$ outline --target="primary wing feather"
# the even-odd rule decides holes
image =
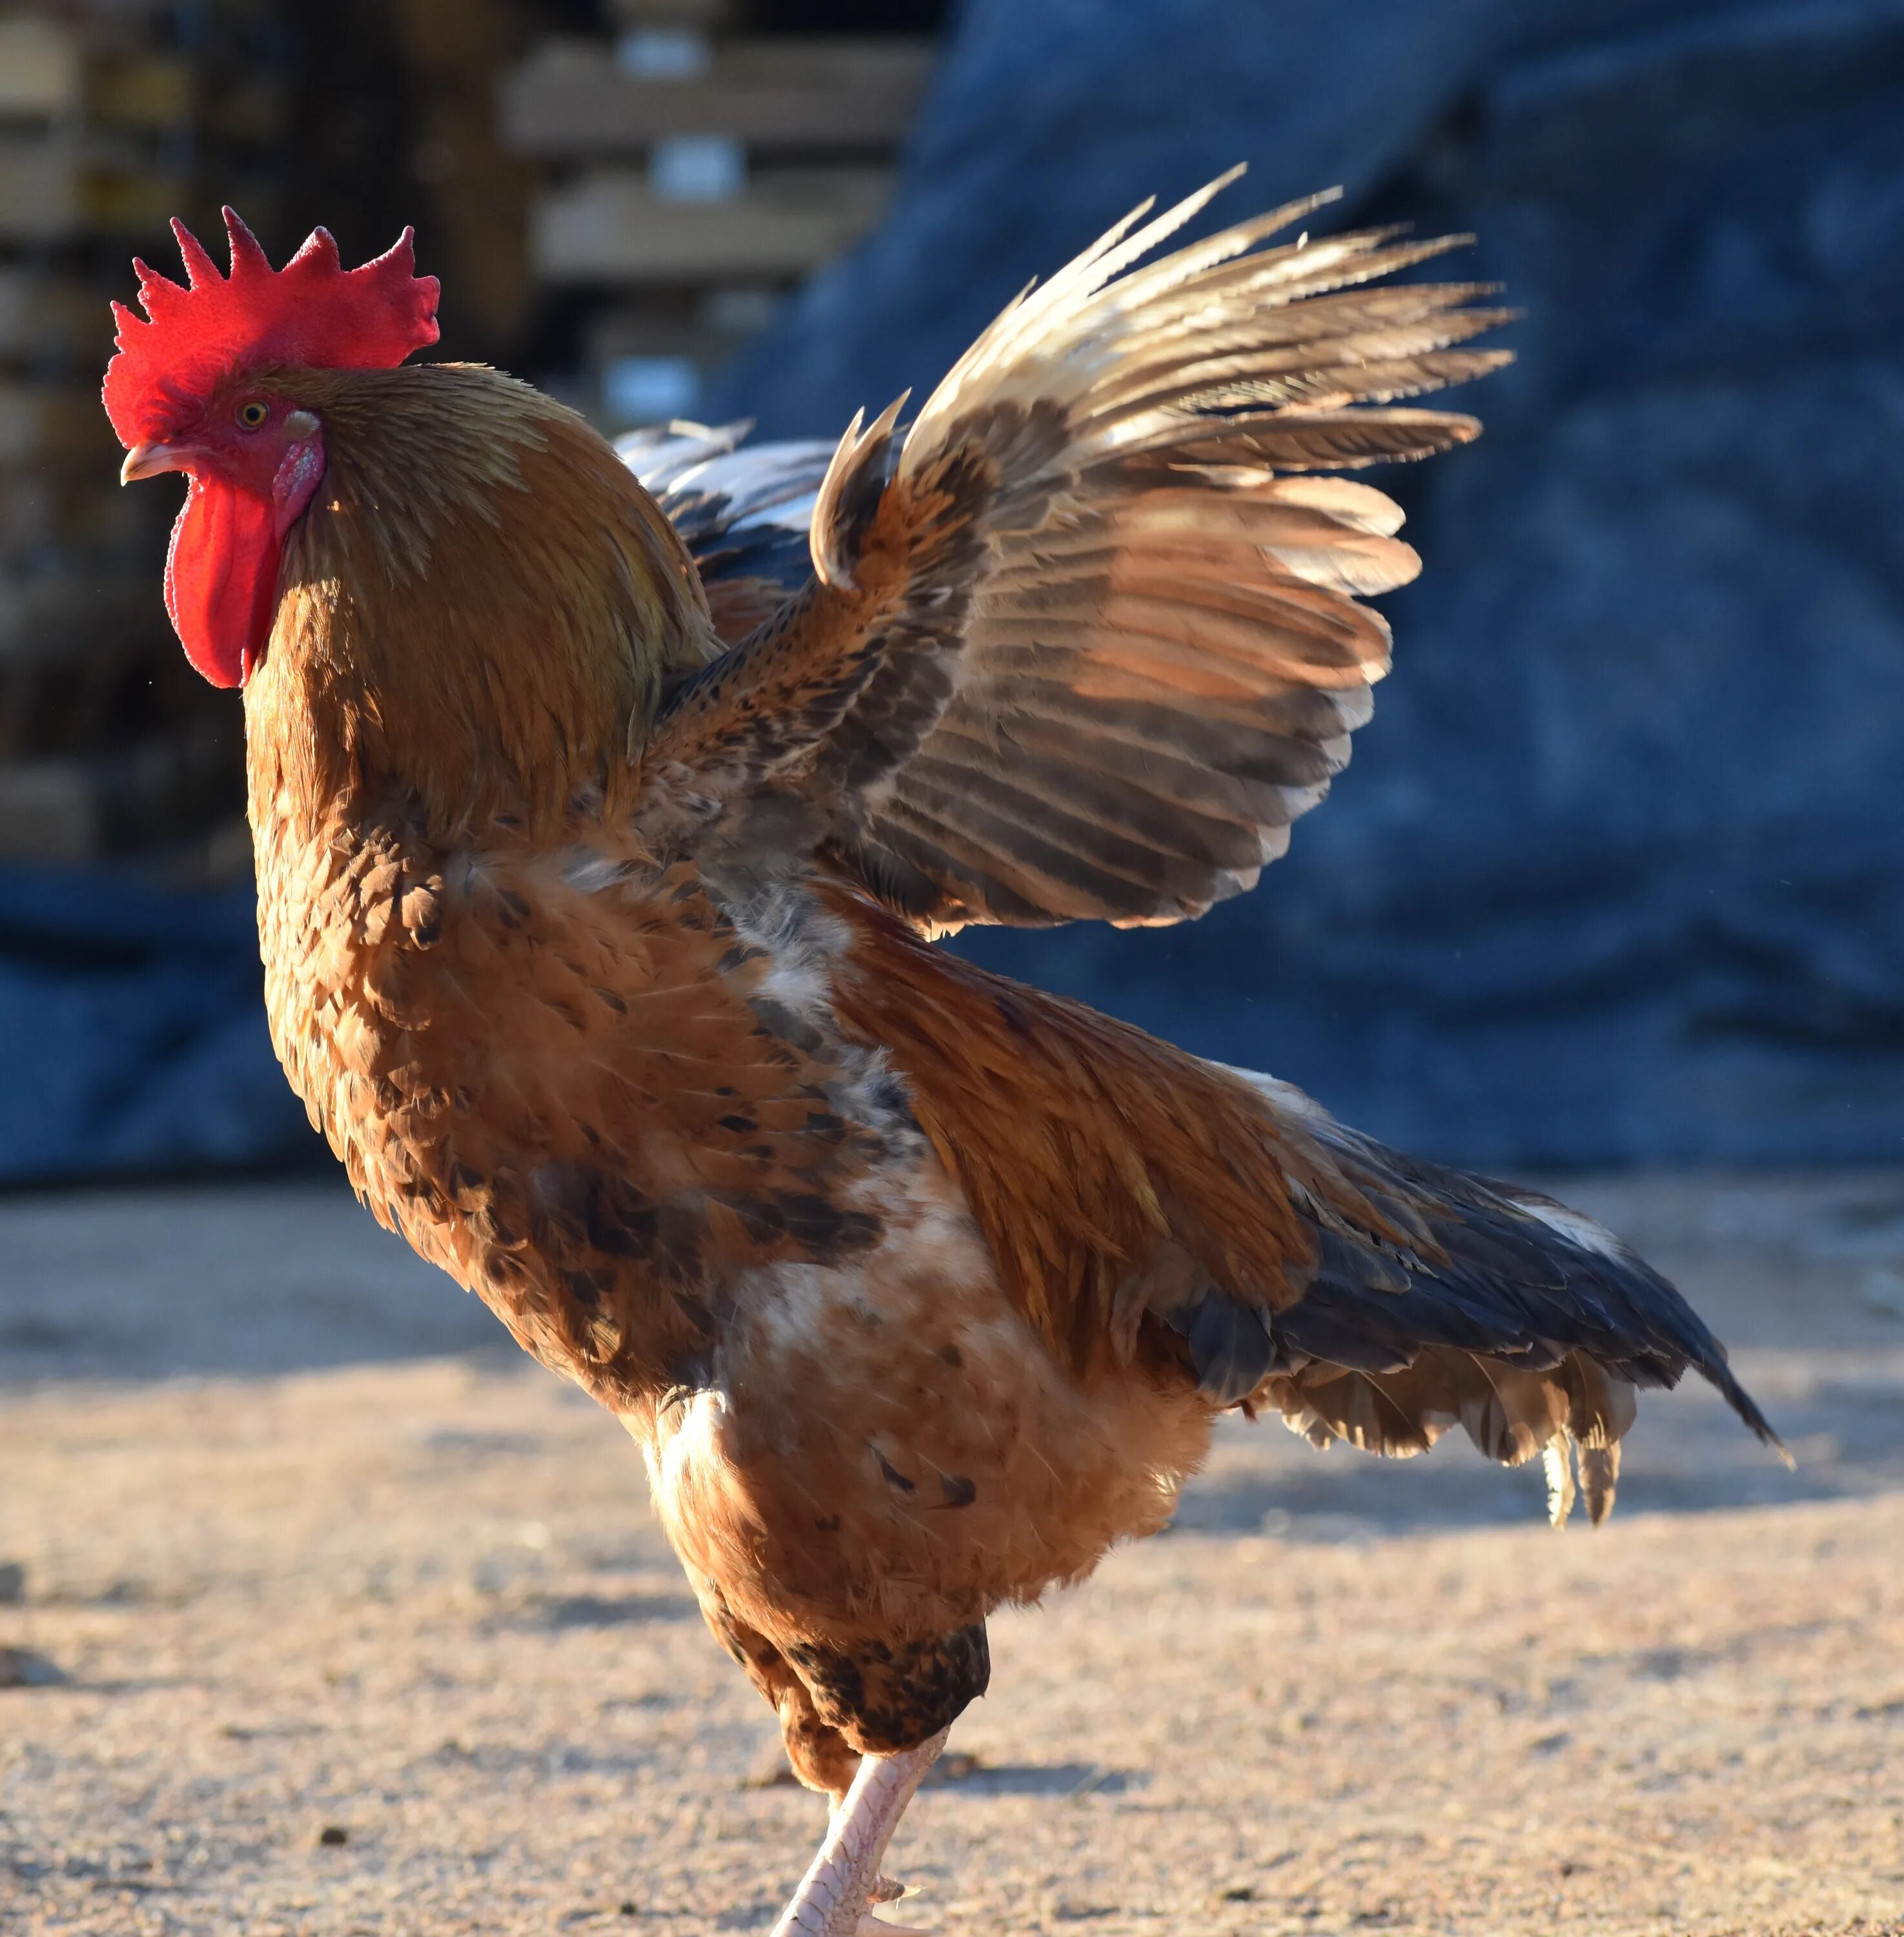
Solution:
[[[739,450],[735,428],[657,439],[630,458],[682,528],[719,608],[724,586],[744,583],[755,600],[791,578],[786,536],[811,496],[811,581],[677,699],[657,751],[720,790],[790,790],[817,804],[819,832],[887,905],[932,932],[972,921],[1172,923],[1250,887],[1341,767],[1388,661],[1388,628],[1358,600],[1408,582],[1419,567],[1392,502],[1370,487],[1319,473],[1426,455],[1475,435],[1472,419],[1394,402],[1495,368],[1505,353],[1458,347],[1507,313],[1472,305],[1478,285],[1370,285],[1459,241],[1403,241],[1387,229],[1261,247],[1327,197],[1295,203],[1138,266],[1223,184],[1218,182],[1146,223],[1141,210],[993,322],[902,432],[896,404],[868,428],[856,420],[819,477],[817,446]]]

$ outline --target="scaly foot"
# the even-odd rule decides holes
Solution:
[[[884,1923],[870,1914],[870,1905],[883,1882],[880,1865],[893,1833],[917,1787],[944,1747],[947,1731],[944,1730],[916,1748],[890,1757],[864,1756],[850,1790],[833,1815],[826,1837],[802,1881],[772,1930],[772,1937],[925,1937],[925,1933]]]

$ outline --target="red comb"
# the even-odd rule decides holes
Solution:
[[[229,240],[230,273],[222,274],[201,243],[176,219],[172,223],[189,282],[185,288],[135,259],[143,317],[115,301],[117,350],[106,372],[102,399],[116,432],[124,445],[161,438],[192,415],[232,370],[279,363],[338,368],[388,368],[437,339],[438,280],[414,275],[413,230],[408,229],[387,253],[353,270],[343,270],[334,238],[317,228],[281,271],[274,271],[256,238],[230,208],[222,211]]]

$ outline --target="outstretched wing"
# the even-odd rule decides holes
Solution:
[[[1419,568],[1386,496],[1327,472],[1433,453],[1477,434],[1470,417],[1396,406],[1393,400],[1482,374],[1505,354],[1455,347],[1508,314],[1472,305],[1478,285],[1370,284],[1452,245],[1378,231],[1260,246],[1328,197],[1298,202],[1137,267],[1224,184],[1219,181],[1141,227],[1141,209],[1042,286],[1020,296],[979,338],[902,434],[896,403],[867,428],[856,420],[832,456],[811,512],[812,580],[759,629],[677,694],[657,732],[658,771],[691,772],[703,802],[764,789],[802,794],[835,850],[887,905],[935,932],[971,921],[1172,923],[1249,887],[1341,766],[1388,660],[1388,629],[1359,599],[1405,583]]]

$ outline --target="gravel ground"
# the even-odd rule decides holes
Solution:
[[[1681,1278],[1799,1456],[1786,1474],[1701,1390],[1643,1404],[1614,1522],[1556,1536],[1542,1525],[1538,1472],[1502,1473],[1452,1445],[1405,1466],[1310,1451],[1275,1424],[1227,1429],[1169,1535],[1114,1556],[1087,1587],[994,1623],[994,1692],[955,1731],[954,1760],[902,1830],[893,1867],[921,1890],[901,1914],[944,1931],[1524,1933],[1904,1932],[1904,1172],[1781,1179],[1651,1178],[1566,1186]],[[488,1318],[328,1188],[285,1186],[0,1202],[0,1924],[14,1932],[482,1933],[763,1929],[808,1857],[823,1814],[817,1800],[779,1782],[772,1719],[705,1634],[647,1511],[635,1454],[612,1420],[514,1354]]]

